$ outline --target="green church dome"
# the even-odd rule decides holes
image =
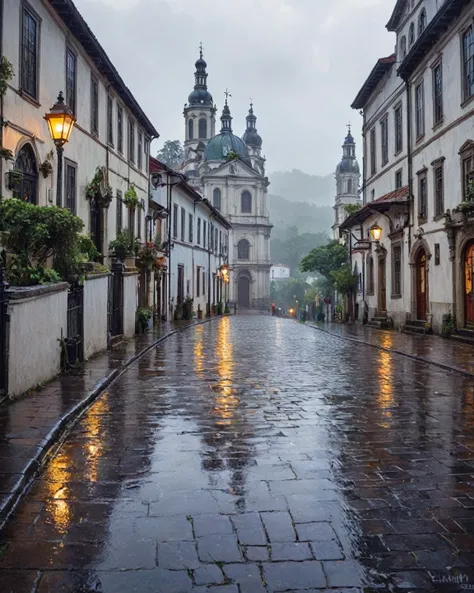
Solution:
[[[243,161],[250,164],[248,150],[243,140],[232,133],[231,123],[232,119],[229,107],[226,101],[221,118],[222,126],[220,133],[209,140],[204,153],[204,161],[225,161],[231,152],[238,154]]]

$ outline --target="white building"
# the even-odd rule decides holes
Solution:
[[[224,266],[228,266],[231,225],[219,212],[188,183],[185,176],[172,171],[154,159],[151,164],[156,172],[161,164],[161,172],[152,174],[152,200],[162,208],[170,212],[165,225],[161,225],[161,234],[168,256],[168,268],[165,281],[161,283],[162,303],[167,305],[166,317],[173,318],[177,305],[181,305],[186,298],[192,298],[195,313],[199,310],[203,311],[203,316],[213,306],[221,302],[225,304],[229,299],[229,285],[225,281],[222,273]]]
[[[334,208],[335,213],[334,215],[335,221],[332,227],[334,239],[339,240],[340,236],[339,228],[341,224],[350,214],[346,208],[350,206],[361,206],[361,201],[359,191],[360,170],[355,153],[355,142],[349,125],[348,133],[344,141],[343,147],[343,157],[337,167],[335,175],[336,181],[336,198]]]
[[[233,134],[231,116],[227,98],[222,112],[220,133],[215,134],[215,118],[216,108],[207,87],[206,63],[203,59],[202,54],[196,63],[195,86],[184,109],[185,129],[185,157],[182,168],[190,183],[233,225],[229,247],[229,263],[232,270],[232,278],[230,286],[230,300],[237,301],[240,307],[267,308],[269,304],[270,288],[270,235],[272,226],[269,219],[267,200],[268,179],[265,175],[265,160],[261,152],[262,140],[257,131],[255,115],[251,104],[246,120],[246,130],[241,138]]]
[[[141,203],[146,206],[149,191],[148,158],[150,141],[159,134],[144,113],[92,32],[70,0],[40,1],[2,0],[3,11],[0,54],[11,63],[14,72],[3,99],[1,116],[4,126],[0,126],[0,146],[13,152],[13,162],[0,159],[0,195],[7,197],[16,196],[38,205],[57,204],[57,156],[44,116],[56,101],[59,91],[63,91],[65,100],[77,119],[69,141],[64,147],[63,196],[61,205],[70,209],[84,220],[86,232],[90,233],[101,253],[107,254],[109,241],[114,239],[118,230],[129,225],[126,210],[121,200],[130,185],[134,185]],[[105,185],[111,186],[113,197],[108,207],[86,198],[85,187],[94,177],[97,167],[105,167],[106,175]],[[145,210],[137,210],[135,218],[135,236],[144,236]],[[21,174],[21,182],[11,173],[14,169]]]
[[[276,264],[271,267],[270,275],[271,281],[286,280],[290,278],[290,267],[285,264]]]
[[[473,283],[474,247],[474,228],[469,202],[464,214],[452,212],[462,203],[472,198],[470,182],[474,173],[474,144],[472,132],[472,109],[474,65],[470,52],[474,43],[472,23],[474,7],[468,0],[422,1],[398,0],[387,26],[388,30],[396,33],[396,52],[391,56],[379,60],[356,97],[352,107],[363,110],[364,160],[364,207],[342,225],[351,237],[352,259],[361,265],[363,279],[358,297],[360,320],[363,316],[361,306],[381,325],[390,323],[424,331],[426,325],[439,332],[445,314],[455,314],[458,328],[468,334],[474,325]],[[370,241],[369,228],[375,224],[382,229],[380,242]]]

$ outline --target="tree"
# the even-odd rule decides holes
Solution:
[[[290,267],[292,275],[296,275],[300,263],[302,258],[306,254],[313,248],[324,244],[327,240],[327,234],[322,232],[320,233],[308,233],[298,234],[298,229],[294,226],[290,226],[286,228],[286,238],[272,238],[271,243],[271,250],[272,258],[275,263],[283,263]]]
[[[361,209],[361,205],[359,204],[345,204],[344,206],[344,210],[346,214],[351,215],[356,212],[357,212]]]
[[[184,158],[184,151],[180,141],[178,140],[171,141],[171,140],[165,141],[162,149],[158,151],[157,158],[159,160],[165,164],[169,167],[173,169],[178,167],[182,162]]]
[[[348,263],[344,263],[340,269],[331,271],[330,274],[334,284],[335,289],[342,295],[347,295],[353,292],[356,286],[358,279],[357,275],[351,269],[350,265]]]
[[[348,255],[347,248],[336,240],[332,240],[325,245],[315,248],[306,256],[302,259],[300,267],[303,272],[317,272],[329,280],[334,281],[334,278],[330,272],[340,270],[343,265],[347,263]]]

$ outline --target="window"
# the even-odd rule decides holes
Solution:
[[[201,268],[202,267],[198,266],[196,268],[196,297],[198,297],[200,296],[201,276]]]
[[[435,253],[434,264],[437,265],[435,266],[440,265],[440,245],[441,244],[437,243],[434,245],[435,249]]]
[[[22,176],[21,181],[17,182],[13,190],[13,196],[18,199],[29,202],[33,204],[37,204],[38,173],[38,169],[34,151],[30,143],[25,143],[19,151],[15,162],[14,169],[20,171]],[[62,204],[57,204],[58,206],[62,206]]]
[[[189,119],[188,122],[188,139],[191,140],[194,138],[194,123],[192,119]]]
[[[352,179],[349,179],[347,183],[347,193],[350,194],[352,193],[352,188],[353,186]]]
[[[392,251],[393,264],[392,267],[393,272],[392,285],[392,296],[401,296],[402,294],[401,277],[402,279],[402,263],[401,259],[402,255],[401,250],[401,245],[394,245]]]
[[[95,76],[91,75],[91,133],[97,136],[99,133],[99,85],[98,81]]]
[[[411,48],[415,41],[415,28],[414,23],[411,23],[409,29],[409,47]]]
[[[416,138],[419,139],[424,136],[424,94],[423,81],[417,85],[415,90],[416,106]]]
[[[141,238],[141,229],[142,223],[141,225],[142,219],[142,210],[141,208],[137,208],[136,212],[137,220],[137,238]]]
[[[427,17],[425,8],[423,8],[420,13],[418,21],[418,36],[422,35],[426,27],[427,21]]]
[[[371,170],[371,174],[375,174],[376,172],[376,135],[375,128],[373,128],[370,133],[370,154]]]
[[[203,269],[202,276],[202,295],[205,296],[206,292],[206,281],[205,272]]]
[[[175,203],[173,206],[173,238],[177,240],[178,234],[178,207]]]
[[[423,220],[427,220],[427,178],[426,171],[419,174],[418,185],[418,218]]]
[[[215,250],[217,253],[218,249],[218,230],[216,227],[214,231],[215,234],[214,239],[214,244]]]
[[[191,214],[189,214],[189,227],[188,231],[189,237],[189,242],[192,243],[193,243],[194,239],[193,234],[193,215]]]
[[[22,19],[21,58],[21,90],[31,97],[37,100],[38,94],[38,65],[39,60],[38,53],[39,29],[39,22],[32,12],[23,6]]]
[[[442,64],[438,63],[433,69],[433,104],[434,112],[433,117],[434,125],[441,123],[443,119],[443,95],[442,72]]]
[[[399,154],[403,148],[403,123],[402,106],[400,103],[395,109],[394,113],[395,135],[395,155]]]
[[[210,224],[209,229],[209,235],[210,251],[212,252],[214,249],[214,228],[212,224]]]
[[[244,213],[251,213],[252,211],[252,197],[249,191],[243,191],[241,197],[241,212]]]
[[[113,146],[113,100],[111,96],[108,96],[107,101],[107,143]]]
[[[371,192],[371,201],[374,201],[375,199],[375,189],[372,189]]]
[[[464,101],[474,95],[474,38],[472,24],[464,33],[462,37],[462,51],[463,73],[463,81]]]
[[[206,250],[208,248],[206,238],[207,240],[207,222],[205,221],[203,221],[203,246]]]
[[[74,163],[66,159],[65,162],[65,204],[67,209],[71,211],[71,213],[76,214],[77,178],[77,165]]]
[[[137,153],[137,165],[139,169],[142,169],[143,163],[143,134],[141,130],[139,130],[138,133],[138,144],[137,148],[138,152]]]
[[[405,36],[402,36],[401,40],[400,41],[400,56],[401,60],[400,61],[404,59],[406,57],[407,53],[407,41]]]
[[[241,239],[238,243],[238,259],[243,260],[249,260],[250,250],[250,246],[249,241],[245,239]]]
[[[181,241],[185,242],[185,231],[186,217],[186,213],[184,208],[181,208]]]
[[[76,96],[77,64],[77,59],[75,54],[70,48],[66,48],[66,97],[65,99],[66,103],[74,114],[76,114]]]
[[[464,200],[467,200],[469,188],[470,185],[474,179],[474,155],[473,154],[464,157],[462,162],[463,174],[463,184]]]
[[[207,137],[207,121],[204,119],[200,119],[199,122],[198,127],[198,131],[199,139],[206,139]]]
[[[369,255],[367,262],[367,292],[370,296],[374,294],[374,264],[373,257]]]
[[[119,106],[117,106],[117,150],[121,153],[123,153],[123,109]]]
[[[128,128],[128,158],[131,163],[135,163],[135,125],[132,119],[129,117]]]
[[[444,171],[443,162],[437,164],[434,168],[434,183],[435,205],[435,217],[442,216],[444,213]]]
[[[200,245],[201,243],[201,218],[198,217],[197,222],[197,244]]]
[[[219,254],[222,254],[223,252],[223,248],[222,233],[223,232],[219,231]]]
[[[149,156],[150,142],[148,138],[145,138],[144,143],[145,163],[145,170],[148,174],[149,168]]]
[[[395,188],[397,189],[401,188],[403,183],[402,178],[402,169],[400,169],[396,171],[395,176]]]
[[[221,209],[221,191],[218,187],[213,190],[213,207],[220,211]]]
[[[123,227],[123,211],[122,192],[119,190],[117,190],[117,194],[116,199],[117,200],[116,207],[116,234],[118,235],[121,231]]]
[[[381,165],[384,166],[388,163],[388,116],[384,116],[386,117],[381,121],[381,136],[382,154],[382,158]]]

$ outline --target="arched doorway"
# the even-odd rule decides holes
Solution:
[[[244,272],[239,275],[238,280],[237,300],[239,308],[250,308],[250,292],[251,280],[250,276],[248,272]]]
[[[470,328],[474,329],[474,240],[469,242],[465,250],[464,263],[464,295],[465,299],[464,303],[465,311],[465,325]]]
[[[415,261],[416,275],[416,309],[417,319],[420,320],[426,321],[427,315],[427,259],[425,250],[421,247],[417,252]]]
[[[37,203],[38,173],[35,154],[32,145],[26,142],[22,147],[18,153],[14,168],[22,174],[22,179],[17,183],[13,189],[13,197],[35,204]]]

